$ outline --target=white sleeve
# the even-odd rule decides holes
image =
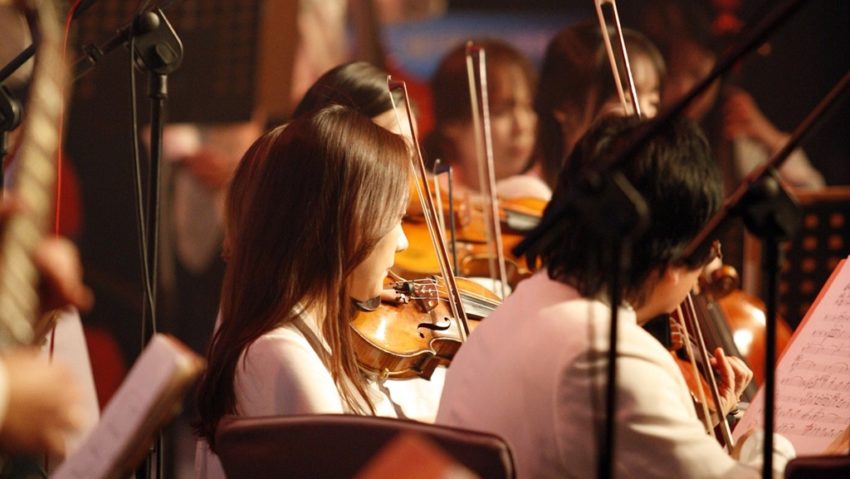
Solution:
[[[341,397],[331,376],[317,355],[302,336],[295,332],[286,331],[285,333],[262,337],[249,347],[247,351],[238,362],[234,382],[237,401],[237,410],[240,415],[251,416],[344,413]]]
[[[617,388],[616,447],[614,454],[617,477],[665,478],[674,477],[686,477],[695,479],[722,478],[759,478],[758,470],[734,461],[714,438],[706,434],[702,425],[696,417],[682,379],[673,375],[675,367],[671,357],[661,358],[652,351],[645,353],[633,344],[631,348],[621,349],[618,364]],[[558,425],[563,429],[581,429],[580,424],[588,425],[584,430],[600,435],[604,429],[605,361],[603,352],[599,357],[579,361],[566,370],[558,399],[559,410]],[[583,454],[586,463],[582,470],[595,471],[596,455],[595,448],[590,446],[591,454]],[[579,438],[567,436],[559,447],[568,448]],[[575,403],[590,404],[589,408],[576,408]],[[584,440],[596,443],[592,437]],[[571,453],[568,457],[576,457],[577,453]]]
[[[535,198],[547,201],[551,200],[552,192],[543,180],[535,176],[527,174],[520,174],[499,180],[496,185],[496,190],[500,197],[509,199],[516,198]]]
[[[401,380],[387,380],[383,383],[390,392],[390,399],[399,405],[407,418],[428,423],[434,423],[435,421],[445,378],[447,367],[440,366],[435,369],[430,379],[417,378]]]
[[[761,469],[763,462],[764,440],[765,436],[763,431],[760,430],[744,435],[736,446],[734,453],[740,462],[756,468]],[[788,461],[792,459],[796,456],[796,452],[791,442],[785,437],[779,434],[773,433],[773,455],[772,464],[774,478],[780,479],[784,477],[784,471]]]

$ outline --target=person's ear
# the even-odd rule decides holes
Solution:
[[[553,109],[552,114],[555,119],[560,125],[564,125],[566,123],[567,119],[568,118],[567,113],[560,109]]]
[[[664,269],[660,276],[660,281],[669,285],[675,285],[679,283],[682,279],[683,269],[672,265],[667,265]]]

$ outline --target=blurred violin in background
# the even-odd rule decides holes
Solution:
[[[472,199],[468,193],[450,200],[442,188],[440,196],[442,224],[446,232],[447,247],[452,257],[456,275],[464,277],[489,277],[489,261],[493,254],[489,247],[482,203]],[[507,282],[512,288],[534,270],[528,267],[524,259],[513,256],[510,250],[521,240],[524,234],[538,223],[546,204],[544,200],[529,198],[499,200],[499,217],[503,252],[505,256]],[[411,278],[423,278],[440,272],[436,252],[430,247],[429,234],[420,209],[412,200],[403,221],[403,227],[410,244],[408,249],[396,255],[394,271],[403,276]]]

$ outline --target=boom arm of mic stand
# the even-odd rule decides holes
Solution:
[[[788,0],[785,4],[774,10],[762,21],[752,29],[752,33],[743,40],[718,62],[714,69],[683,98],[667,111],[663,112],[648,125],[646,129],[617,154],[614,161],[598,166],[596,174],[603,177],[608,170],[615,169],[617,165],[632,155],[642,147],[675,117],[679,115],[694,99],[705,91],[717,79],[731,69],[733,65],[745,55],[758,47],[768,38],[773,31],[790,18],[802,5],[805,0]],[[549,231],[570,206],[573,198],[568,198],[563,204],[553,206],[542,219],[538,227],[531,231],[526,236],[512,251],[516,256],[521,256],[548,231]]]
[[[101,58],[108,54],[117,47],[124,44],[128,41],[129,33],[129,27],[125,27],[118,31],[114,37],[99,47],[91,44],[83,46],[84,55],[75,62],[72,71],[72,77],[73,81],[78,80],[94,68]]]
[[[839,103],[840,96],[845,93],[850,83],[850,71],[848,71],[830,91],[798,126],[791,135],[784,147],[762,166],[748,175],[737,189],[724,202],[723,206],[707,223],[704,227],[683,251],[683,257],[687,258],[695,256],[698,252],[710,246],[712,240],[718,236],[731,216],[740,212],[746,203],[762,196],[757,191],[773,188],[773,186],[758,186],[773,175],[776,171],[807,136],[812,132],[814,128],[830,111],[829,109]],[[749,220],[757,225],[760,221]]]

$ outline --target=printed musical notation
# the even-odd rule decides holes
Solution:
[[[850,261],[844,260],[838,265],[793,337],[777,366],[776,375],[775,420],[776,432],[785,436],[794,444],[798,455],[821,454],[850,427]],[[761,389],[734,431],[734,436],[739,437],[750,430],[760,428],[763,418],[763,391]]]

